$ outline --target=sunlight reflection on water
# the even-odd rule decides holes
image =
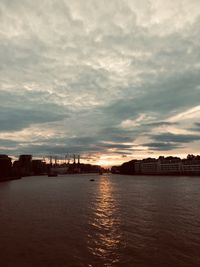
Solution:
[[[93,213],[91,218],[90,216],[89,224],[93,229],[92,234],[88,234],[88,248],[93,255],[97,259],[95,260],[101,259],[104,263],[105,266],[113,266],[113,264],[119,262],[119,257],[118,248],[121,240],[120,227],[120,222],[121,224],[119,213],[118,206],[113,193],[114,189],[112,184],[110,181],[108,176],[104,175],[100,179],[98,187],[97,194],[95,197],[95,204],[93,208]]]

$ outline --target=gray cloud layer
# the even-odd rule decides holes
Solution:
[[[2,0],[0,4],[0,146],[1,152],[19,153],[54,154],[71,152],[90,153],[99,157],[99,153],[113,155],[133,154],[134,158],[141,151],[147,154],[156,152],[184,154],[187,149],[196,154],[199,143],[198,107],[200,100],[200,15],[199,0],[187,0],[167,1],[161,0],[152,1],[120,0],[102,1],[60,0],[28,1],[30,0],[14,1]]]

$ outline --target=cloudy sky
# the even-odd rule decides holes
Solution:
[[[105,165],[117,164],[133,158],[154,157],[161,155],[177,155],[183,157],[189,153],[200,154],[200,0],[88,0],[84,1],[80,0],[0,0],[0,7],[0,153],[15,155],[22,153],[31,153],[36,156],[63,155],[70,153],[79,153],[87,160]]]

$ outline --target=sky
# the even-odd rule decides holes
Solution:
[[[200,149],[200,0],[100,0],[42,0],[0,0],[0,153],[9,155],[32,154],[37,157],[53,155],[80,154],[83,161],[103,165],[115,165],[134,158],[155,157],[162,155],[174,155],[184,157],[189,153],[198,154]]]

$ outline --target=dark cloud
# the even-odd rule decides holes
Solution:
[[[100,143],[99,145],[100,147],[104,147],[109,149],[110,148],[118,149],[119,150],[123,149],[127,149],[127,150],[132,148],[132,145],[118,144],[110,143],[112,144],[106,143]]]
[[[166,151],[171,150],[182,148],[184,148],[185,147],[187,143],[189,143],[200,140],[200,135],[192,135],[177,134],[168,133],[164,133],[160,134],[152,135],[151,138],[155,141],[143,144],[145,146],[149,147],[149,149],[154,150]]]
[[[154,114],[158,114],[161,119],[167,116],[174,114],[178,111],[180,112],[183,110],[188,109],[199,104],[200,98],[199,91],[195,89],[200,83],[200,77],[198,71],[189,71],[185,73],[176,73],[170,77],[161,77],[153,85],[148,86],[143,86],[140,91],[144,91],[141,95],[131,98],[130,96],[125,99],[117,101],[110,105],[106,107],[105,111],[108,115],[110,119],[116,122],[129,118],[133,118],[137,116],[141,113]],[[162,82],[160,80],[162,78]]]
[[[25,153],[32,153],[36,155],[55,154],[61,155],[65,155],[68,153],[72,154],[75,153],[82,153],[95,152],[99,152],[100,150],[99,148],[94,145],[88,146],[87,147],[78,145],[77,146],[55,145],[50,144],[46,145],[31,145],[21,149],[22,152]]]
[[[152,142],[144,144],[144,146],[147,146],[150,150],[161,151],[169,151],[180,148],[184,148],[184,146],[182,146],[182,145],[170,142]]]
[[[2,106],[0,116],[0,132],[17,131],[25,128],[30,126],[32,124],[40,123],[44,123],[58,121],[64,118],[64,114],[58,114],[50,112],[43,110],[22,109],[12,108],[3,108]]]
[[[23,92],[23,93],[0,91],[0,102],[1,106],[0,119],[0,132],[17,131],[28,127],[33,124],[59,121],[63,119],[68,117],[67,111],[62,107],[56,104],[51,102],[48,98],[49,94],[41,92]]]
[[[10,148],[11,146],[11,148],[14,147],[19,144],[17,141],[10,140],[4,139],[0,139],[0,146],[6,147]]]
[[[137,131],[133,130],[123,129],[119,127],[102,127],[98,133],[99,139],[103,141],[123,142],[131,142],[134,140],[135,132]]]
[[[157,141],[166,142],[183,143],[183,144],[185,143],[189,143],[195,141],[199,141],[200,139],[200,135],[194,135],[190,134],[192,135],[176,134],[168,133],[164,133],[162,134],[151,136],[153,137],[151,138]]]

